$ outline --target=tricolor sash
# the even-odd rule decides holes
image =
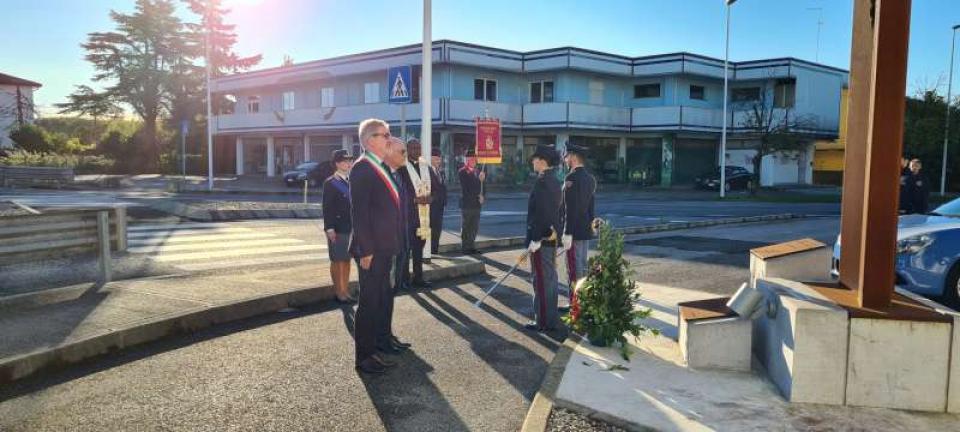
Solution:
[[[365,152],[357,161],[357,163],[361,162],[365,162],[372,166],[378,175],[387,187],[396,206],[400,209],[400,201],[398,188],[391,174],[385,170],[380,161],[376,156],[369,152]]]

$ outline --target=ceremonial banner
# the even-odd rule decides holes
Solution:
[[[476,118],[476,155],[478,164],[499,164],[502,162],[501,139],[501,127],[499,119],[486,119]]]

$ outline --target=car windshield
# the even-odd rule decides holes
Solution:
[[[310,162],[306,163],[303,163],[295,167],[296,170],[309,170],[314,168],[318,165],[317,164],[316,162]]]
[[[953,217],[960,217],[960,199],[956,199],[942,205],[934,210],[932,213],[939,215]]]

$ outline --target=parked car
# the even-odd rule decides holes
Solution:
[[[727,166],[725,169],[725,190],[728,191],[738,189],[745,189],[750,190],[755,186],[753,180],[753,174],[742,167],[736,166]],[[710,172],[695,178],[695,187],[703,189],[719,190],[720,178],[719,167]]]
[[[305,180],[308,182],[308,186],[312,188],[319,187],[327,177],[333,174],[333,170],[328,161],[322,162],[308,161],[297,166],[292,170],[283,173],[283,181],[289,187],[302,187]]]
[[[940,302],[955,309],[960,309],[960,198],[941,205],[931,213],[900,216],[898,224],[897,247],[895,266],[896,284],[900,287]],[[839,276],[839,263],[842,239],[838,236],[833,252],[833,276]]]

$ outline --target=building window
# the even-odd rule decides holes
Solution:
[[[380,82],[369,82],[364,84],[364,103],[367,104],[380,103]]]
[[[774,108],[793,108],[795,104],[796,81],[793,77],[789,79],[782,79],[777,81],[774,90]]]
[[[602,105],[603,103],[604,83],[600,81],[589,81],[589,103],[595,105]]]
[[[475,100],[493,101],[497,101],[497,81],[490,79],[474,79],[474,96]]]
[[[334,104],[334,89],[331,87],[325,87],[321,89],[320,94],[321,98],[320,105],[322,107],[332,107]]]
[[[288,92],[283,92],[282,97],[282,111],[289,111],[294,110],[295,104],[294,95],[294,91],[286,91]]]
[[[657,98],[661,97],[661,87],[659,83],[655,84],[648,84],[634,85],[634,98]]]
[[[248,96],[247,101],[247,113],[258,113],[260,110],[260,96]]]
[[[530,103],[548,103],[554,101],[554,85],[553,81],[538,81],[530,83]]]
[[[760,91],[761,91],[759,87],[751,87],[747,88],[735,88],[731,90],[731,101],[735,103],[755,102],[760,100]]]
[[[689,88],[690,95],[690,99],[697,100],[705,100],[705,87],[697,85],[690,85]]]

